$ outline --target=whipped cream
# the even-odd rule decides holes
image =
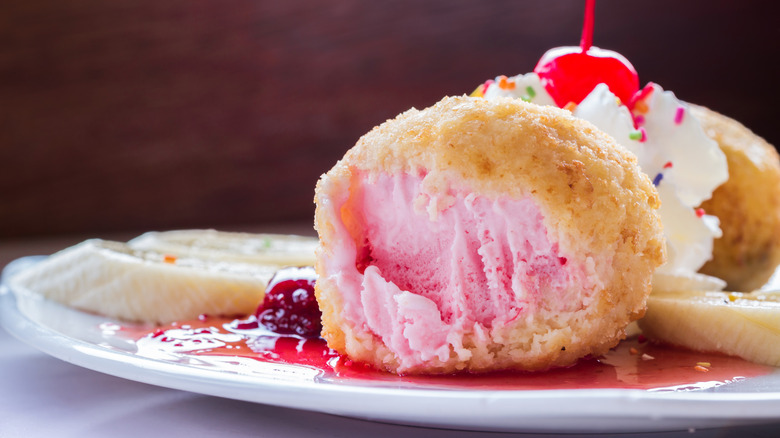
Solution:
[[[662,204],[659,210],[667,243],[668,262],[657,270],[659,275],[692,278],[700,277],[696,273],[712,256],[713,240],[721,236],[718,218],[696,208],[711,196],[713,191],[728,179],[727,159],[716,142],[707,136],[700,123],[688,110],[688,105],[680,100],[671,92],[651,83],[635,95],[630,108],[622,103],[605,84],[600,84],[577,106],[566,107],[577,117],[587,120],[614,138],[620,144],[637,156],[640,168],[648,175],[658,189]],[[556,105],[535,72],[508,78],[501,75],[478,90],[485,98],[511,97],[542,105]],[[717,282],[720,288],[725,287],[725,282]]]

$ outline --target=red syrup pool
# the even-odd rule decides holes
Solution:
[[[244,320],[228,318],[203,317],[198,320],[177,323],[152,329],[104,324],[101,328],[105,336],[117,336],[134,341],[139,356],[232,373],[261,376],[275,380],[332,382],[356,385],[367,383],[389,387],[415,387],[435,389],[518,390],[589,389],[609,388],[657,391],[685,391],[706,389],[773,372],[774,368],[715,353],[700,353],[653,344],[636,337],[625,340],[603,357],[582,359],[575,366],[540,372],[496,372],[481,374],[468,373],[438,376],[400,376],[383,372],[362,364],[354,362],[330,349],[322,338],[303,338],[292,335],[280,335],[257,327],[254,316]]]

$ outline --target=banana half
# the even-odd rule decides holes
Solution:
[[[19,291],[27,291],[78,309],[123,320],[151,323],[166,323],[196,318],[202,314],[230,316],[252,314],[263,299],[266,286],[273,275],[282,265],[305,264],[312,258],[317,239],[294,236],[266,235],[245,235],[241,233],[225,233],[209,230],[160,233],[148,233],[129,243],[92,239],[58,252],[9,279],[10,286]],[[249,237],[251,243],[240,245],[241,236]]]
[[[677,292],[662,292],[654,291],[649,298],[645,317],[639,321],[639,326],[646,337],[673,345],[685,347],[696,351],[721,353],[740,357],[749,361],[772,366],[780,366],[780,291],[764,291],[748,293],[695,291]]]

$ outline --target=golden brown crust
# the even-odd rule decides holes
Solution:
[[[592,125],[558,108],[538,106],[510,98],[493,100],[465,97],[450,97],[423,111],[410,110],[368,132],[318,183],[315,200],[318,204],[314,222],[321,239],[317,268],[320,275],[316,293],[323,309],[324,336],[331,347],[355,359],[370,362],[381,368],[396,370],[397,362],[378,337],[344,319],[337,284],[325,270],[325,259],[338,249],[332,221],[343,221],[349,212],[340,211],[341,217],[331,217],[321,205],[331,201],[332,192],[348,193],[355,169],[368,174],[426,173],[423,182],[429,192],[445,194],[458,188],[493,199],[506,195],[514,199],[532,198],[542,211],[547,232],[564,252],[602,259],[608,253],[610,262],[594,267],[604,286],[597,291],[593,304],[564,315],[546,311],[489,333],[490,341],[484,342],[474,333],[464,335],[464,346],[472,351],[471,358],[459,360],[454,354],[451,361],[405,372],[450,372],[466,368],[472,371],[513,368],[531,370],[570,365],[586,354],[600,355],[616,344],[624,335],[625,325],[643,315],[653,270],[665,261],[665,245],[656,209],[661,202],[649,178],[638,169],[636,158]]]
[[[378,126],[361,138],[331,172],[349,172],[348,166],[357,166],[367,171],[398,173],[427,169],[429,181],[439,182],[439,190],[448,190],[449,172],[454,171],[472,187],[475,193],[495,197],[505,194],[517,199],[529,194],[551,211],[548,220],[573,228],[580,223],[585,223],[592,234],[578,237],[588,239],[594,252],[610,247],[615,243],[604,233],[615,225],[604,217],[604,212],[620,208],[619,197],[630,192],[653,210],[661,203],[657,194],[645,175],[636,168],[636,158],[591,124],[554,107],[533,105],[511,98],[491,100],[465,97],[448,97],[425,111],[409,110],[391,122]],[[641,229],[635,227],[632,231],[641,234]],[[624,211],[616,216],[622,220]],[[633,220],[640,213],[635,210]]]
[[[780,263],[780,158],[774,147],[736,121],[704,107],[691,105],[692,114],[700,120],[706,133],[717,142],[727,158],[729,174],[728,181],[715,190],[711,199],[701,205],[708,214],[716,215],[720,220],[723,237],[714,241],[713,259],[703,266],[700,272],[726,280],[728,290],[751,291],[764,285]]]

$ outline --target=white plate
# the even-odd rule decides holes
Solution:
[[[700,391],[678,392],[653,392],[623,389],[536,390],[512,390],[446,389],[409,384],[399,380],[398,384],[320,380],[306,377],[312,370],[304,366],[276,365],[246,372],[193,366],[182,362],[144,357],[134,354],[134,343],[105,336],[99,326],[108,319],[77,311],[20,291],[13,291],[4,283],[0,292],[0,321],[9,333],[50,355],[80,366],[123,378],[160,386],[233,399],[379,421],[465,430],[570,432],[575,431],[628,432],[678,430],[767,422],[780,420],[780,370],[768,375]],[[33,257],[14,261],[4,270],[4,278],[11,271],[36,262]]]

